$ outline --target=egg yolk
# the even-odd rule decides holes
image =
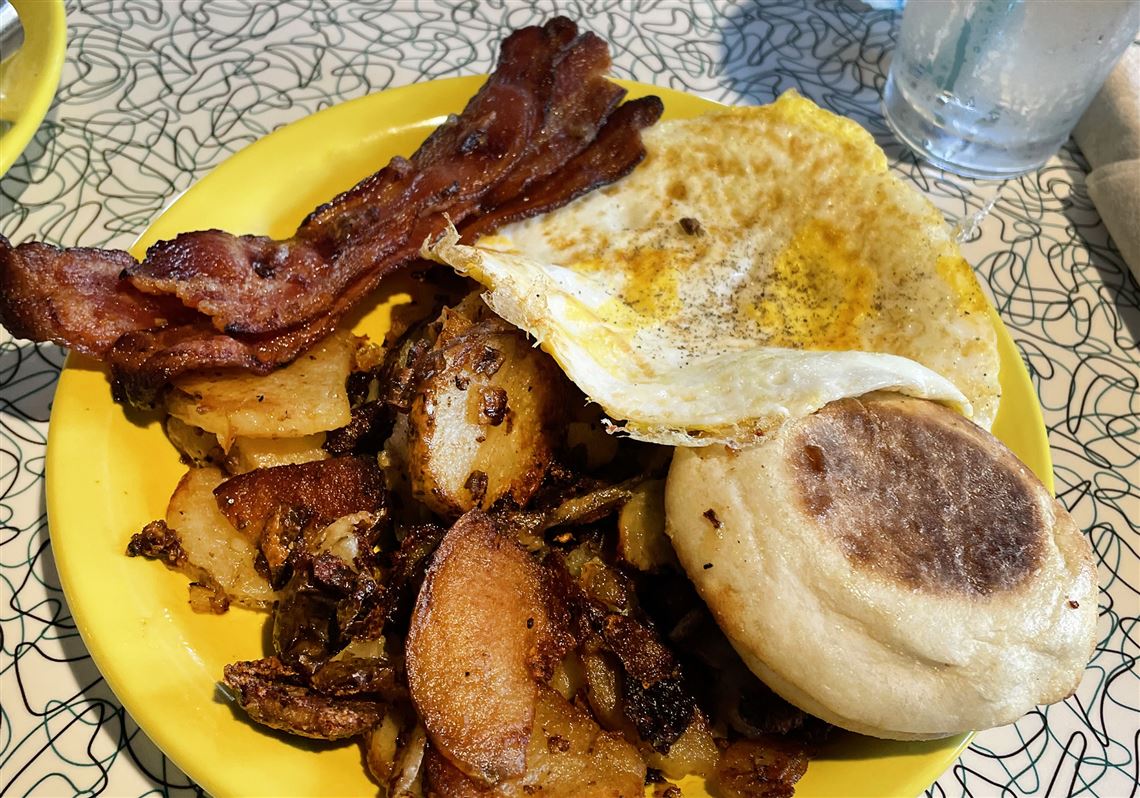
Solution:
[[[845,245],[840,234],[825,224],[814,222],[802,227],[785,248],[776,255],[760,289],[760,295],[744,307],[745,311],[769,337],[767,344],[774,346],[816,349],[843,350],[860,348],[860,325],[871,309],[876,273],[855,254],[854,248]]]

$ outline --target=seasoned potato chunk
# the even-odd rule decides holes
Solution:
[[[651,749],[644,752],[647,764],[671,779],[680,779],[689,774],[695,774],[707,779],[713,776],[720,753],[705,716],[701,712],[696,712],[692,721],[681,736],[670,747],[668,753],[664,754]]]
[[[346,388],[346,380],[353,366],[357,339],[349,332],[338,332],[325,339],[288,366],[263,376],[225,370],[192,373],[174,380],[166,399],[167,412],[185,423],[215,434],[224,449],[228,450],[236,437],[279,438],[301,437],[340,428],[350,421],[350,406]]]
[[[604,732],[588,714],[552,691],[542,690],[537,704],[534,728],[527,756],[527,774],[520,782],[517,795],[532,795],[536,786],[540,794],[552,798],[577,798],[581,796],[606,796],[610,798],[632,798],[643,794],[646,767],[635,747],[616,734]]]
[[[461,314],[465,308],[443,312],[442,328],[431,350],[424,355],[432,365],[420,383],[408,415],[398,420],[393,439],[396,457],[406,463],[415,496],[439,514],[455,517],[472,508],[487,509],[506,496],[520,506],[526,503],[540,485],[562,433],[557,428],[562,419],[564,377],[548,356],[532,346],[521,332],[492,315],[475,321]]]
[[[805,775],[808,764],[808,756],[802,746],[777,737],[765,737],[761,739],[734,741],[723,753],[717,763],[714,783],[719,793],[727,798],[769,798],[773,796],[788,796],[793,794],[795,783]]]

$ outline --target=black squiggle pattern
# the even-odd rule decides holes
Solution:
[[[391,86],[489,70],[501,32],[564,13],[612,42],[616,75],[680,89],[727,103],[763,103],[790,87],[864,126],[888,152],[896,171],[929,195],[950,221],[964,218],[996,199],[992,212],[962,246],[1011,331],[1038,389],[1054,455],[1058,494],[1094,544],[1101,582],[1099,645],[1078,693],[1065,703],[1032,712],[1010,727],[980,734],[965,755],[926,793],[931,796],[1052,795],[1122,796],[1136,794],[1140,682],[1135,667],[1140,645],[1140,389],[1140,290],[1104,231],[1083,183],[1088,164],[1069,146],[1038,173],[995,187],[959,179],[920,164],[891,138],[877,104],[893,45],[896,17],[849,0],[821,3],[744,0],[542,0],[326,2],[319,0],[204,2],[185,0],[74,0],[68,4],[68,57],[56,102],[25,153],[0,183],[0,232],[17,241],[32,237],[60,244],[126,247],[174,197],[234,152],[280,126],[331,105]],[[56,347],[15,342],[3,334],[0,347],[0,684],[4,697],[0,726],[0,795],[202,795],[149,741],[99,678],[73,626],[50,555],[43,500],[43,468],[48,412],[63,354]]]

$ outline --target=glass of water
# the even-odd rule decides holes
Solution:
[[[884,93],[883,108],[890,127],[902,142],[937,166],[964,176],[996,179],[1012,177],[1038,168],[1063,144],[1123,52],[1140,31],[1140,1],[1125,0],[910,0],[906,6]]]

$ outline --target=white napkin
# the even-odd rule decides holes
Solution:
[[[1134,275],[1140,280],[1140,43],[1132,43],[1074,130],[1073,136],[1090,165],[1091,171],[1087,179],[1088,192],[1108,230]]]

